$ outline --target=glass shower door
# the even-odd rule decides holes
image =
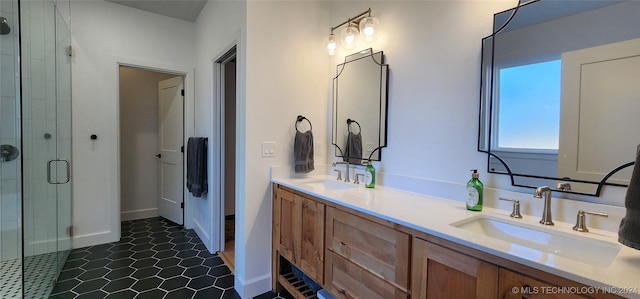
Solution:
[[[57,184],[57,207],[58,211],[57,218],[58,242],[57,250],[58,254],[57,261],[57,273],[59,273],[64,265],[71,248],[72,223],[71,188],[71,172],[70,168],[71,158],[72,131],[71,120],[71,58],[69,50],[71,43],[70,27],[66,23],[64,18],[58,9],[55,9],[56,17],[56,64],[57,80],[56,84],[57,116],[57,129],[58,133],[57,148],[57,159],[64,161],[63,168],[58,168],[57,181],[67,181],[67,183],[61,184]]]
[[[70,58],[67,53],[70,38],[69,29],[58,11],[54,2],[49,0],[21,1],[22,44],[21,61],[22,65],[23,153],[23,286],[24,298],[47,298],[64,263],[71,245],[70,231],[71,215],[71,175],[70,171],[71,145],[71,93]]]

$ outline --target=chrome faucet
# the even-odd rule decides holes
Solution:
[[[346,182],[350,182],[349,165],[349,163],[345,161],[341,161],[343,162],[335,162],[331,165],[334,167],[335,167],[340,164],[344,164],[346,168],[345,173],[345,177],[344,181]]]
[[[571,191],[571,184],[568,182],[558,182],[556,185],[556,189],[564,191]]]
[[[533,197],[538,198],[542,198],[543,193],[545,195],[544,200],[544,205],[542,218],[540,221],[541,224],[548,225],[554,225],[553,220],[552,222],[551,203],[551,190],[550,188],[546,186],[542,186],[535,189]]]
[[[586,214],[588,214],[597,216],[608,217],[608,214],[604,213],[588,211],[579,210],[577,215],[577,219],[576,224],[573,228],[573,230],[581,232],[587,232],[589,231],[587,227],[586,226]]]

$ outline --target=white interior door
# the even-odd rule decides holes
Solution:
[[[183,78],[179,76],[159,82],[159,123],[158,128],[160,169],[159,174],[160,186],[158,203],[159,215],[178,224],[183,224],[183,190],[184,186],[183,165],[183,108]]]
[[[558,171],[559,177],[597,181],[601,180],[608,172],[621,165],[635,160],[636,148],[640,141],[640,119],[636,116],[640,108],[640,47],[640,39],[636,39],[562,54],[562,94],[560,136],[558,158]],[[631,168],[626,168],[609,179],[610,182],[629,184]]]

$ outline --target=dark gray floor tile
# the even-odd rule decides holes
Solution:
[[[194,231],[185,229],[178,225],[160,217],[122,222],[121,240],[117,242],[72,250],[52,294],[51,299],[90,298],[94,299],[105,298],[113,299],[150,298],[186,299],[199,298],[215,299],[219,298],[232,299],[240,298],[233,288],[233,275],[217,255],[209,253]]]
[[[151,277],[140,280],[134,284],[131,288],[132,289],[139,292],[143,292],[152,289],[158,288],[159,286],[163,281],[163,279],[156,277]]]
[[[108,279],[113,280],[125,277],[127,277],[136,271],[134,269],[130,267],[125,267],[123,268],[114,269],[104,276]]]
[[[104,286],[101,288],[105,291],[112,293],[116,292],[130,288],[133,284],[137,282],[138,281],[130,277],[125,277],[123,278],[117,279],[112,281],[108,283]]]
[[[139,294],[136,298],[137,299],[156,299],[163,298],[167,293],[166,291],[159,289],[152,289],[154,290],[149,290],[145,292]]]
[[[75,298],[80,299],[100,299],[105,298],[108,294],[105,292],[101,290],[96,290],[94,291],[80,295],[77,297]]]
[[[79,284],[74,288],[71,290],[76,293],[81,294],[87,293],[101,288],[108,283],[108,280],[107,280],[103,278],[97,278],[99,279],[88,280],[90,281],[85,281]]]
[[[172,267],[165,268],[160,271],[157,275],[159,277],[167,279],[168,278],[174,277],[180,275],[184,272],[185,268],[183,268],[179,266],[170,266]]]
[[[167,298],[178,299],[188,299],[192,298],[195,292],[195,291],[185,288],[181,288],[170,292],[166,295]]]
[[[216,279],[216,278],[211,276],[205,275],[199,277],[191,279],[187,286],[192,289],[196,290],[200,290],[208,288],[213,286]]]
[[[71,292],[66,292],[62,293],[56,294],[50,296],[49,299],[71,299],[75,298],[76,294]]]
[[[200,289],[202,290],[197,290],[193,298],[194,299],[201,299],[218,298],[222,298],[224,291],[219,289],[215,287],[208,287],[210,288]]]
[[[234,276],[232,275],[227,275],[229,276],[220,277],[216,279],[215,285],[224,289],[232,288],[234,284]]]
[[[96,278],[104,276],[105,274],[109,272],[109,269],[103,268],[96,268],[98,269],[89,270],[77,276],[79,277],[77,278],[83,281],[91,280]]]
[[[182,276],[178,276],[173,278],[172,278],[165,281],[159,286],[161,288],[168,291],[174,291],[172,290],[183,288],[188,284],[189,280],[188,278]]]
[[[105,297],[105,299],[132,299],[136,297],[137,293],[132,290],[125,290],[114,293],[112,293]]]

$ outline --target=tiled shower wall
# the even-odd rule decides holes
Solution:
[[[0,16],[5,17],[11,29],[8,35],[0,35],[0,144],[6,144],[20,148],[20,117],[19,90],[20,77],[18,61],[19,47],[18,38],[19,26],[17,1],[0,0]],[[21,171],[20,158],[6,162],[0,162],[0,261],[6,261],[21,258],[21,208],[20,204],[21,198],[20,190],[21,182]]]

